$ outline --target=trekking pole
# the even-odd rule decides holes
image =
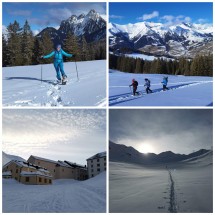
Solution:
[[[129,86],[130,90],[131,94],[132,93],[131,86]]]
[[[77,76],[77,80],[79,81],[78,69],[77,69],[76,56],[75,58],[75,63]]]
[[[42,84],[42,80],[43,74],[42,63],[41,65],[41,86]]]

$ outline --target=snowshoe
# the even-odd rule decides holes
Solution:
[[[66,85],[67,81],[68,81],[66,76],[65,75],[62,79],[62,85]]]

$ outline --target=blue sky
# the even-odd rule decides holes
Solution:
[[[51,109],[30,109],[10,109],[6,110],[3,110],[3,118],[2,125],[3,129],[2,144],[2,150],[6,153],[20,156],[27,160],[31,154],[55,160],[67,160],[82,164],[86,164],[86,159],[100,152],[106,151],[106,110],[70,110],[61,109],[57,110]]]
[[[104,19],[106,15],[106,3],[99,2],[91,3],[34,3],[6,3],[4,2],[2,7],[3,11],[3,28],[15,20],[19,22],[22,27],[26,19],[28,20],[31,25],[33,31],[36,33],[44,28],[48,26],[55,27],[57,28],[60,24],[61,21],[66,19],[73,15],[79,15],[83,13],[88,13],[91,9],[95,9]]]
[[[120,24],[124,24],[133,23],[144,21],[155,22],[167,23],[166,22],[172,23],[172,24],[185,21],[186,22],[190,21],[194,23],[212,23],[213,18],[212,11],[212,7],[213,9],[212,3],[182,3],[184,2],[176,3],[156,3],[158,2],[151,3],[142,3],[109,3],[109,11],[110,15],[109,22]]]
[[[181,153],[188,154],[201,149],[211,149],[213,142],[213,110],[209,109],[171,109],[167,110],[163,109],[132,109],[128,110],[124,109],[111,109],[109,112],[109,130],[110,140],[116,143],[134,147],[134,148],[143,153],[152,152],[157,154],[166,151],[172,151],[176,153]]]

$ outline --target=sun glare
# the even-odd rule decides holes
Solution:
[[[141,153],[145,153],[145,154],[149,153],[153,153],[154,149],[153,148],[150,144],[142,144],[139,146],[139,150]]]

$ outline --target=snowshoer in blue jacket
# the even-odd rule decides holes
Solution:
[[[163,81],[161,82],[163,85],[163,91],[168,90],[167,85],[168,81],[168,77],[163,77]]]
[[[64,71],[63,64],[63,56],[70,57],[74,56],[76,55],[69,54],[64,51],[61,47],[61,45],[57,45],[56,48],[57,49],[53,51],[49,54],[44,56],[41,56],[41,58],[46,59],[51,57],[54,56],[54,65],[56,72],[56,76],[59,82],[65,82],[67,78],[67,77]]]
[[[146,91],[147,95],[148,93],[152,93],[152,90],[150,88],[151,84],[149,79],[145,78],[145,82],[144,86],[146,87]]]

